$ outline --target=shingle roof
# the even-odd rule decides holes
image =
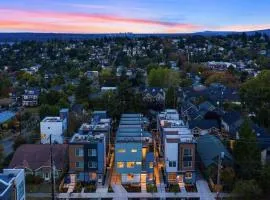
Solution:
[[[207,167],[213,164],[216,164],[216,160],[222,151],[223,153],[224,151],[225,157],[226,159],[232,161],[233,158],[226,148],[218,138],[212,135],[207,134],[207,135],[200,136],[197,142],[197,151],[205,167]]]
[[[189,123],[189,127],[192,129],[197,127],[203,130],[206,130],[212,128],[219,128],[219,126],[217,120],[208,120],[202,119],[204,120],[194,120]]]
[[[9,120],[15,116],[15,113],[10,111],[3,111],[5,112],[1,112],[0,115],[0,124],[4,123]]]
[[[19,147],[16,151],[9,166],[11,168],[19,167],[28,168],[34,170],[38,169],[39,167],[46,166],[50,166],[50,144],[24,144]],[[54,144],[53,146],[52,144],[53,158],[54,162],[57,169],[63,169],[65,165],[65,162],[67,150],[68,146],[64,144]]]
[[[228,112],[224,114],[222,118],[223,120],[224,121],[228,124],[230,125],[237,122],[237,121],[241,120],[242,116],[241,118],[241,113],[236,111],[231,111],[233,112]]]

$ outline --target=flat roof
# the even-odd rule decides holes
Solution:
[[[46,117],[41,121],[44,122],[62,122],[63,121],[60,117],[56,116],[58,117]]]

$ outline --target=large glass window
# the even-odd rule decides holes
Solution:
[[[78,157],[83,157],[84,155],[84,153],[83,148],[76,148],[75,151],[75,155]]]
[[[190,149],[184,149],[184,156],[192,156],[192,150]]]
[[[127,151],[124,149],[118,149],[118,151],[116,152],[121,153],[125,153]]]
[[[117,162],[117,168],[124,168],[124,162]]]
[[[89,161],[91,162],[88,162],[88,167],[91,168],[97,168],[97,162],[93,161]]]
[[[134,175],[132,174],[128,174],[127,177],[128,181],[132,181],[134,179]]]
[[[132,154],[133,153],[136,153],[137,151],[137,149],[131,149]]]
[[[127,168],[134,168],[135,164],[135,162],[127,162]]]
[[[75,166],[76,164],[76,168],[84,168],[84,162],[79,161],[81,162],[76,162]]]
[[[176,167],[176,161],[169,161],[169,167]]]
[[[192,161],[184,161],[183,163],[184,167],[190,167],[188,168],[192,167]]]
[[[96,156],[97,152],[96,149],[88,149],[88,155],[89,157],[92,156],[90,157]]]

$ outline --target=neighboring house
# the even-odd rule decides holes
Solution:
[[[236,111],[231,111],[233,112],[228,112],[223,115],[221,119],[221,123],[225,131],[229,134],[230,138],[235,139],[239,138],[237,133],[244,120],[241,115],[241,113]]]
[[[107,87],[103,86],[105,87],[101,87],[101,92],[103,93],[111,91],[115,92],[113,91],[117,91],[117,87]]]
[[[91,135],[93,134],[80,134],[78,133],[73,136],[69,142],[69,173],[77,175],[77,180],[84,182],[91,183],[89,182],[101,184],[103,182],[106,166],[106,142],[105,135],[103,134]]]
[[[198,138],[197,143],[197,152],[199,156],[201,161],[201,165],[202,169],[207,169],[211,166],[217,167],[219,158],[222,159],[222,166],[232,166],[233,164],[233,158],[231,154],[228,151],[219,138],[213,135],[206,134]]]
[[[195,149],[196,143],[194,138],[190,130],[183,120],[180,120],[177,110],[172,110],[170,109],[160,113],[157,118],[158,127],[158,131],[161,136],[161,145],[162,143],[161,151],[164,155],[165,167],[166,180],[165,180],[167,184],[194,184],[196,180],[195,163]]]
[[[166,94],[164,90],[164,89],[156,87],[150,87],[146,88],[141,90],[141,91],[143,98],[143,100],[148,106],[153,107],[158,107],[162,109],[164,108],[165,104],[165,100]]]
[[[3,170],[0,174],[0,199],[3,200],[14,200],[12,199],[20,200],[24,200],[26,199],[25,182],[25,178],[24,169],[3,169]]]
[[[13,107],[11,106],[15,104],[15,100],[14,102],[12,98],[1,98],[0,101],[0,109],[3,108],[8,108]]]
[[[9,111],[2,111],[4,112],[0,112],[0,131],[2,127],[3,128],[4,128],[8,126],[7,123],[14,119],[16,115],[16,113]]]
[[[196,120],[189,122],[189,128],[190,128],[193,135],[197,137],[202,135],[209,134],[213,134],[218,135],[220,134],[220,130],[219,125],[217,120],[208,120],[205,119],[201,120]]]
[[[45,117],[40,123],[41,144],[55,143],[62,144],[64,143],[64,134],[67,129],[68,121],[68,114],[69,110],[67,109],[61,109],[60,112],[60,116],[58,117]]]
[[[38,106],[38,99],[40,94],[40,90],[36,88],[31,88],[33,89],[27,89],[25,90],[23,95],[22,96],[22,105],[28,107]]]
[[[79,115],[78,116],[83,114],[85,111],[84,106],[81,104],[74,104],[73,106],[72,104],[71,110],[74,114],[75,112],[75,115]]]
[[[140,184],[142,188],[147,184],[145,183],[154,181],[154,175],[153,171],[154,163],[153,146],[152,135],[148,132],[144,131],[143,115],[139,114],[122,114],[118,129],[116,134],[115,151],[115,160],[116,172],[120,175],[122,184]]]
[[[93,80],[98,79],[99,73],[98,71],[89,71],[85,72],[85,76],[90,80]]]
[[[54,168],[54,174],[56,178],[60,177],[66,169],[67,159],[67,150],[68,146],[63,144],[56,144],[52,145],[46,144],[22,144],[16,151],[9,165],[9,168],[20,168],[25,169],[25,173],[34,175],[39,176],[45,180],[45,181],[49,181],[51,178],[51,156],[50,151],[52,147],[52,153]]]

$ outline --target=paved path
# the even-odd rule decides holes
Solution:
[[[209,188],[208,183],[204,180],[198,180],[196,181],[196,185],[199,195],[200,193],[201,200],[215,200],[215,198],[213,196],[213,192],[212,194]]]

